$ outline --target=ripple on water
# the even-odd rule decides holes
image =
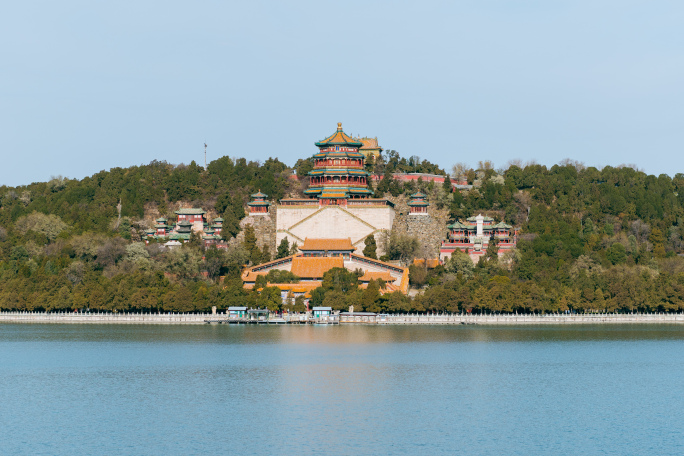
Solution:
[[[684,454],[684,433],[678,425],[683,417],[684,327],[661,325],[550,327],[374,327],[352,326],[328,327],[33,325],[0,325],[0,421],[3,427],[0,454],[98,455],[125,454],[392,454]]]

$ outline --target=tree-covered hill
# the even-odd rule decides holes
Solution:
[[[329,277],[314,295],[316,303],[378,311],[509,311],[684,310],[684,287],[684,174],[651,176],[628,167],[595,169],[568,162],[548,168],[540,165],[514,166],[498,171],[485,161],[476,170],[457,165],[452,176],[475,185],[470,191],[451,192],[450,183],[398,182],[391,177],[393,172],[445,173],[427,160],[403,159],[395,153],[369,164],[368,170],[384,176],[374,187],[375,195],[426,192],[432,205],[449,208],[454,220],[483,212],[521,228],[517,251],[499,260],[494,247],[478,266],[459,255],[438,268],[411,267],[411,282],[423,291],[413,300],[396,294],[382,295],[378,284],[357,291],[354,277],[345,274],[345,281]],[[301,159],[292,169],[275,158],[262,163],[224,157],[210,163],[206,170],[194,163],[176,166],[163,162],[104,171],[81,180],[61,178],[14,188],[0,186],[0,309],[42,309],[161,310],[190,311],[241,303],[280,308],[279,294],[267,288],[261,293],[243,291],[238,275],[245,263],[267,259],[271,253],[258,250],[253,236],[246,236],[243,244],[232,243],[228,251],[203,250],[198,238],[176,251],[165,251],[156,244],[145,246],[140,239],[141,230],[149,227],[151,213],[172,216],[178,202],[207,209],[225,218],[226,236],[236,235],[250,194],[260,190],[274,199],[301,192],[306,183],[292,178],[293,169],[305,176],[311,161]],[[390,256],[404,259],[418,254],[416,241],[395,236],[388,239]],[[339,289],[340,283],[353,283],[352,291]]]

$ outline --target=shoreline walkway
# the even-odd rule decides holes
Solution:
[[[353,314],[346,316],[339,320],[339,324],[390,325],[560,325],[587,324],[684,324],[684,313],[634,313],[632,314],[493,314],[479,315],[457,314],[382,314],[357,316]],[[186,325],[249,323],[245,321],[230,320],[226,314],[199,313],[178,314],[172,313],[157,314],[145,313],[115,313],[21,312],[0,312],[0,323],[43,323],[66,324],[162,324]],[[257,323],[299,324],[306,323],[316,324],[321,322],[312,318],[303,321],[301,314],[293,318],[266,320]]]

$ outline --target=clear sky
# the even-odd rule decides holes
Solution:
[[[155,1],[6,1],[0,12],[0,185],[22,185],[60,175],[78,179],[104,169],[144,164],[156,159],[176,163],[203,162],[203,143],[208,142],[208,161],[227,155],[259,160],[276,157],[290,165],[316,151],[313,143],[333,133],[339,120],[347,134],[377,136],[381,146],[407,156],[416,155],[448,168],[457,161],[473,165],[485,158],[502,168],[513,158],[551,166],[567,157],[594,166],[633,164],[651,174],[684,172],[684,1],[581,0],[368,1]]]

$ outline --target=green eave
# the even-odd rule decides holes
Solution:
[[[256,201],[246,204],[249,206],[267,206],[271,205],[271,203],[266,201]]]
[[[408,206],[415,206],[413,207],[422,206],[429,206],[429,203],[422,201],[418,201],[414,202],[410,202],[409,201]]]
[[[188,209],[181,209],[173,212],[176,214],[181,215],[202,215],[206,213],[207,212],[202,209],[198,208],[192,208]]]
[[[325,169],[320,169],[314,170],[309,172],[309,175],[313,175],[317,176],[322,175],[356,175],[367,176],[368,174],[366,171],[358,169],[348,168],[329,168]]]
[[[355,188],[359,188],[360,187],[355,187],[344,185],[318,185],[314,186],[311,186],[310,189],[320,189],[328,191],[345,191],[349,189]]]
[[[313,158],[346,158],[365,159],[365,154],[358,152],[351,152],[333,151],[331,152],[320,152],[313,155]]]
[[[330,141],[322,140],[324,141],[317,142],[314,144],[318,147],[337,146],[337,145],[341,146],[360,147],[364,144],[360,142],[350,141],[352,142],[342,141]]]

